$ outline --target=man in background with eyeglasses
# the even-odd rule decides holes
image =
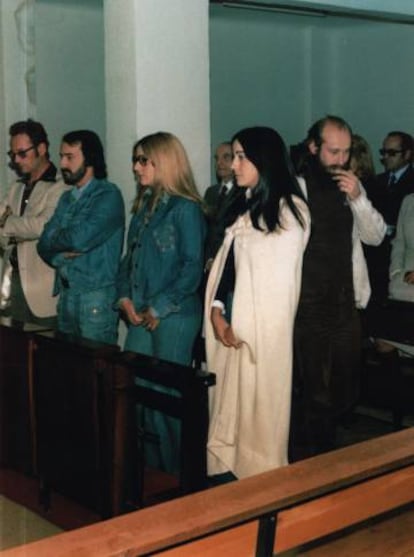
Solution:
[[[38,122],[29,119],[12,124],[9,130],[10,140],[9,165],[19,177],[11,186],[5,198],[0,201],[0,250],[3,260],[3,266],[0,297],[0,314],[21,322],[30,322],[49,327],[55,325],[56,307],[56,298],[52,297],[54,277],[54,270],[39,257],[36,246],[45,224],[53,214],[59,199],[66,187],[58,175],[56,167],[49,159],[49,141],[44,127]]]
[[[204,198],[207,208],[207,220],[208,226],[205,250],[205,258],[206,260],[205,271],[209,272],[215,256],[222,243],[226,226],[226,215],[229,208],[235,201],[238,197],[244,196],[242,189],[234,186],[232,166],[233,157],[232,152],[232,147],[230,142],[223,142],[217,146],[214,157],[216,175],[217,183],[209,187],[204,194]]]
[[[387,135],[379,152],[385,171],[377,176],[375,181],[367,193],[374,206],[382,215],[387,225],[387,233],[381,245],[377,247],[368,247],[365,251],[367,259],[372,290],[371,301],[387,299],[388,295],[389,269],[392,241],[395,236],[396,226],[401,205],[405,196],[414,192],[414,172],[412,164],[414,149],[412,136],[406,132],[398,131],[391,131]]]
[[[381,162],[385,168],[385,172],[377,176],[375,192],[372,192],[373,202],[377,208],[383,215],[388,227],[388,235],[393,237],[395,234],[395,228],[402,201],[407,194],[414,192],[414,171],[412,167],[413,153],[413,140],[412,136],[404,132],[398,131],[391,131],[386,137],[383,142],[383,146],[379,151],[381,158]]]

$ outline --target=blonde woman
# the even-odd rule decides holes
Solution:
[[[128,233],[128,252],[121,265],[118,281],[120,304],[129,326],[125,349],[184,364],[190,364],[192,347],[201,319],[201,304],[197,291],[203,270],[203,249],[205,233],[205,221],[201,206],[201,202],[186,153],[180,141],[170,133],[159,132],[142,138],[133,146],[133,168],[138,184],[138,194],[133,206],[133,214]]]
[[[133,214],[128,233],[127,253],[121,264],[118,280],[118,292],[119,306],[129,326],[124,349],[187,365],[191,363],[193,343],[201,323],[202,307],[197,290],[203,273],[205,229],[205,220],[192,172],[185,149],[177,137],[167,132],[157,132],[141,139],[134,145],[132,156],[133,169],[138,185],[138,191],[132,210]],[[160,467],[167,469],[177,469],[176,457],[164,456]]]

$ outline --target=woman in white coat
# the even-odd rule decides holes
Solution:
[[[414,194],[410,194],[405,197],[401,207],[398,219],[396,236],[393,242],[391,259],[389,293],[391,298],[410,302],[414,302],[414,200]]]
[[[237,186],[246,189],[246,195],[234,210],[235,220],[227,229],[225,238],[211,269],[207,286],[205,310],[207,363],[208,369],[216,373],[216,385],[211,393],[208,449],[208,472],[210,476],[230,472],[238,478],[249,476],[286,464],[290,414],[292,361],[292,334],[301,281],[302,258],[309,234],[310,219],[307,206],[291,165],[284,142],[274,129],[263,127],[243,129],[232,138],[233,169]],[[225,309],[229,298],[232,299],[230,319]]]

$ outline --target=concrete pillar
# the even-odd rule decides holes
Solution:
[[[122,188],[128,209],[135,194],[135,189],[131,168],[131,151],[134,141],[144,135],[161,130],[171,132],[178,136],[186,148],[192,165],[200,193],[210,184],[210,120],[209,89],[208,0],[104,0],[107,137],[107,157],[112,179]]]

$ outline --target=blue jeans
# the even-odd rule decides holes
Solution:
[[[117,339],[118,314],[113,308],[113,304],[116,297],[116,290],[114,286],[111,286],[87,292],[72,292],[70,288],[61,290],[57,308],[58,330],[64,333],[84,338],[116,345]]]
[[[130,351],[153,356],[173,362],[185,365],[190,365],[192,360],[192,352],[193,344],[201,323],[201,314],[186,316],[179,314],[171,314],[162,320],[155,331],[150,332],[140,326],[130,326],[128,332],[124,349]],[[180,438],[181,434],[180,421],[155,410],[139,408],[139,421],[147,433],[151,433],[150,438],[157,438],[158,442],[146,442],[145,447],[145,463],[154,468],[163,470],[170,473],[177,474],[180,468]],[[159,386],[144,380],[138,380],[139,384],[161,392],[177,395],[177,391]]]

